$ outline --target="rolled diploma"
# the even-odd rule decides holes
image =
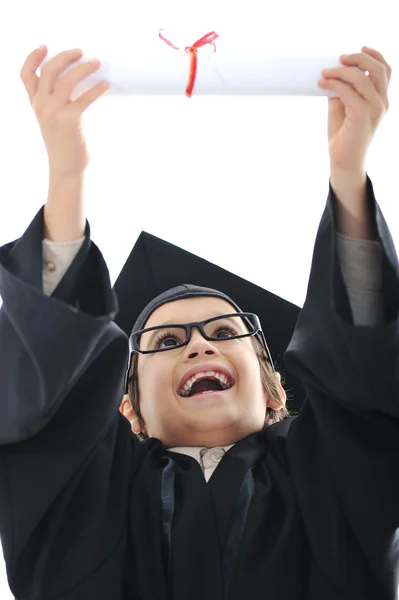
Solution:
[[[337,97],[336,93],[318,88],[318,81],[323,78],[322,71],[327,68],[342,67],[338,57],[301,57],[269,58],[258,56],[226,55],[216,52],[211,54],[201,53],[201,48],[197,56],[197,72],[193,91],[193,95],[267,95],[322,96]],[[143,52],[138,55],[109,62],[98,57],[102,64],[101,68],[76,85],[73,96],[74,100],[105,79],[111,84],[107,94],[178,95],[184,95],[189,79],[191,59],[189,53],[183,54],[166,47],[164,53],[147,55]],[[84,57],[67,68],[64,73],[77,65],[95,57]],[[47,58],[41,65],[42,68],[51,58]]]

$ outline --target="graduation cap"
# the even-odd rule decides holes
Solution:
[[[286,403],[289,410],[298,412],[305,398],[305,392],[301,382],[287,371],[284,366],[283,355],[291,339],[301,308],[266,290],[214,264],[153,235],[143,231],[138,238],[113,287],[119,301],[119,311],[114,319],[115,323],[130,337],[134,326],[136,331],[143,327],[144,310],[156,297],[170,289],[185,284],[190,284],[214,289],[226,294],[244,312],[251,312],[258,315],[276,370],[281,370],[285,380],[285,388],[290,400]]]

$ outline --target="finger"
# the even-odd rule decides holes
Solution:
[[[365,53],[357,53],[341,59],[342,63],[348,66],[356,66],[365,72],[369,71],[369,76],[373,83],[378,93],[385,97],[386,95],[389,82],[387,69],[385,63],[381,62],[377,58]]]
[[[323,75],[327,80],[332,79],[340,80],[349,84],[355,89],[359,96],[361,96],[363,100],[373,102],[380,101],[378,93],[370,77],[368,77],[363,73],[351,68],[340,67],[336,68],[323,70]]]
[[[381,53],[373,49],[372,49],[365,46],[361,49],[371,56],[376,59],[381,63],[385,65],[387,73],[388,81],[389,82],[391,77],[392,71],[392,69]]]
[[[345,105],[345,107],[351,109],[355,109],[359,107],[360,103],[364,109],[366,102],[362,96],[357,93],[353,87],[349,84],[344,82],[337,79],[327,79],[319,82],[320,87],[334,91],[339,97]]]
[[[83,114],[85,110],[99,98],[109,90],[110,86],[109,81],[103,81],[88,91],[72,104],[76,107],[80,114]]]
[[[100,61],[93,59],[93,60],[84,62],[70,70],[60,77],[56,82],[53,96],[58,105],[63,105],[66,103],[70,104],[73,91],[78,83],[99,69],[101,65]]]
[[[74,49],[72,50],[64,51],[57,55],[42,67],[40,80],[38,90],[38,94],[43,97],[48,97],[54,90],[58,79],[60,75],[64,71],[73,63],[79,60],[83,53],[81,49]]]
[[[37,70],[47,54],[47,47],[44,46],[43,48],[39,48],[30,53],[24,63],[20,72],[20,77],[23,82],[31,103],[37,92],[39,82],[39,78],[36,74]]]

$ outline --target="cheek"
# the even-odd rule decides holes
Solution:
[[[261,385],[261,377],[260,366],[259,361],[254,351],[252,349],[246,354],[245,361],[245,368],[248,380],[250,381],[250,385],[253,387]]]
[[[142,369],[138,371],[139,377],[139,386],[142,404],[154,403],[155,402],[166,393],[172,391],[172,373],[171,368],[164,364],[160,364],[148,362]]]
[[[252,348],[243,347],[239,347],[230,353],[229,359],[231,363],[235,368],[239,376],[240,382],[243,385],[253,387],[258,381],[260,379],[259,364],[258,360],[255,354],[253,353]]]

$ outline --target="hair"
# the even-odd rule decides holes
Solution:
[[[268,407],[266,409],[264,428],[281,421],[290,416],[290,412],[284,404],[284,400],[278,387],[278,380],[277,373],[279,372],[281,377],[281,385],[284,385],[285,381],[283,376],[278,370],[274,371],[269,361],[266,353],[261,343],[254,337],[250,337],[259,362],[262,385],[268,396],[279,404],[281,408],[276,410]],[[128,380],[128,393],[130,401],[141,428],[141,433],[135,435],[142,441],[148,438],[145,423],[140,408],[140,398],[137,371],[138,359],[138,354],[134,354]]]

